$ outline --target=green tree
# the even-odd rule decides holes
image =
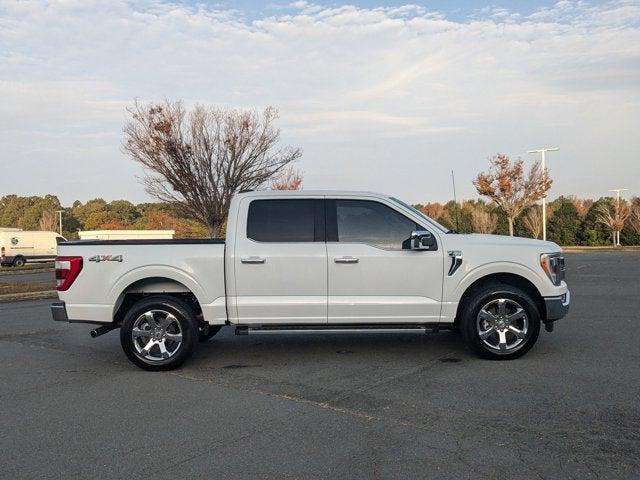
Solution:
[[[112,217],[125,224],[130,224],[136,221],[141,215],[136,206],[130,202],[126,200],[115,200],[108,204],[108,210],[112,213]]]
[[[95,225],[98,217],[108,220],[106,214],[108,211],[107,202],[101,198],[97,198],[88,201],[84,204],[78,201],[74,202],[72,209],[72,215],[77,218],[82,230],[90,230],[93,228],[88,228],[87,222],[91,216],[91,225]]]
[[[547,226],[548,239],[560,245],[578,245],[579,235],[581,224],[578,211],[573,202],[569,199],[561,196],[557,201],[557,205],[552,216],[549,218]]]
[[[611,200],[606,198],[600,198],[599,200],[593,203],[587,211],[584,219],[581,224],[577,237],[580,245],[591,246],[595,246],[610,245],[611,233],[607,227],[598,221],[598,210],[600,205]]]

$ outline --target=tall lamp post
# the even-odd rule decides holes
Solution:
[[[616,194],[616,200],[618,212],[619,212],[619,208],[621,195],[621,192],[629,190],[625,188],[621,188],[617,189],[611,189],[608,191],[617,193]],[[616,232],[615,233],[615,242],[616,246],[620,246],[620,232],[618,231]]]
[[[58,213],[59,219],[59,234],[62,235],[62,216],[63,210],[59,210],[55,212]]]
[[[543,172],[545,171],[545,156],[546,152],[553,151],[558,151],[560,147],[545,147],[547,148],[542,148],[530,150],[526,153],[534,154],[535,153],[541,153],[541,164]],[[546,195],[542,199],[542,218],[543,236],[543,240],[547,241],[546,240]]]

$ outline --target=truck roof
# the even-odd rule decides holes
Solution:
[[[238,197],[269,196],[361,196],[385,198],[389,198],[389,196],[384,194],[374,192],[364,191],[334,190],[255,190],[253,191],[245,191],[237,194]]]

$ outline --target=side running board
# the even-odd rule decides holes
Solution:
[[[309,334],[318,333],[322,334],[345,333],[435,333],[439,331],[439,324],[414,325],[381,324],[379,325],[274,325],[236,326],[235,335],[266,334]]]

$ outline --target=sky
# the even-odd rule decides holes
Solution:
[[[536,159],[526,151],[541,146],[560,146],[560,151],[548,154],[547,165],[554,182],[550,196],[601,197],[613,188],[628,188],[627,196],[640,195],[640,0],[535,2],[522,0],[497,2],[441,0],[414,4],[398,1],[310,2],[261,2],[242,0],[231,2],[88,0],[27,1],[0,0],[0,195],[11,193],[26,195],[58,194],[64,205],[97,197],[148,201],[141,182],[142,169],[122,152],[122,129],[131,103],[167,99],[240,108],[277,107],[283,143],[304,150],[298,166],[303,172],[305,189],[346,189],[380,191],[411,202],[446,201],[452,197],[451,170],[455,172],[458,198],[476,198],[471,179],[488,166],[488,158],[498,152],[521,158],[529,165]]]

